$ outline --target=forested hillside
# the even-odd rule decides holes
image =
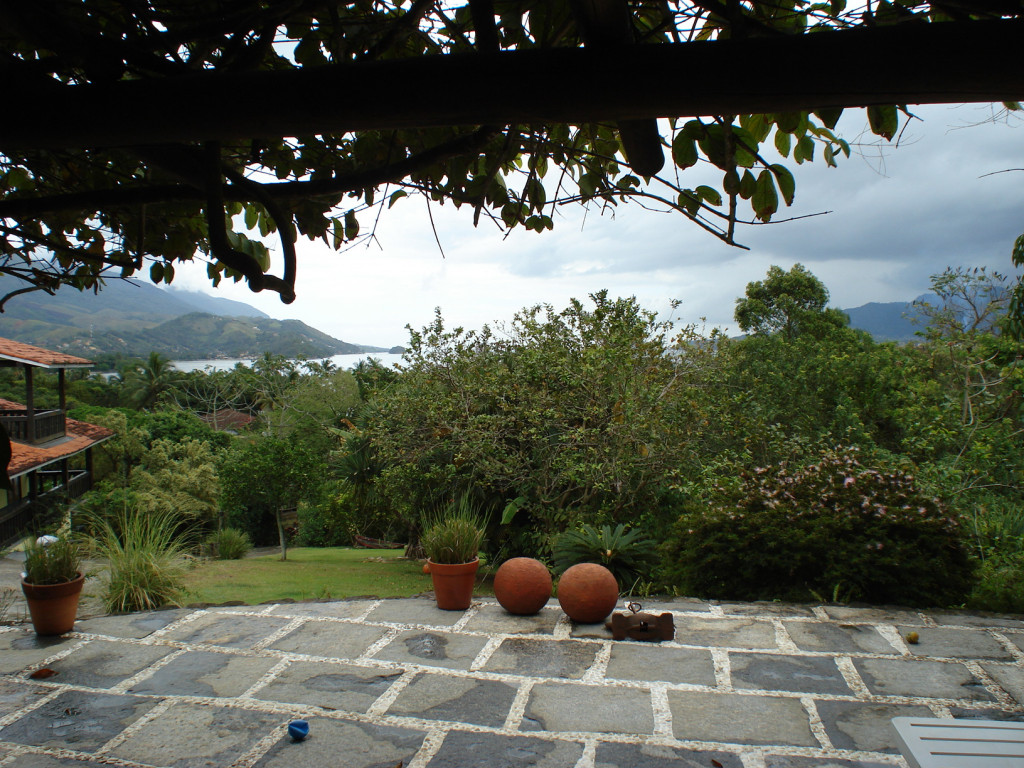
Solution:
[[[152,350],[174,359],[255,358],[266,352],[292,357],[325,357],[340,354],[385,350],[338,340],[297,320],[276,320],[245,303],[183,291],[162,289],[143,281],[110,280],[100,292],[81,292],[66,288],[51,296],[39,291],[12,297],[0,318],[0,336],[44,347],[90,357],[113,354],[145,358]],[[16,289],[17,281],[6,276],[0,279],[0,294]]]

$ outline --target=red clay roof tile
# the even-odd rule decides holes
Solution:
[[[29,363],[41,367],[58,368],[88,366],[93,366],[93,362],[86,359],[46,349],[4,338],[0,338],[0,358]]]

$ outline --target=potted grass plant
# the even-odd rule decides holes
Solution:
[[[80,543],[69,533],[61,533],[55,536],[43,536],[29,541],[26,547],[25,569],[21,586],[27,602],[33,627],[38,635],[60,635],[72,631],[77,614],[78,604],[84,582],[84,575],[81,570],[82,550]]]
[[[479,562],[479,550],[485,536],[485,523],[466,496],[450,504],[438,512],[425,518],[421,543],[426,553],[438,608],[445,610],[465,610],[470,606]]]

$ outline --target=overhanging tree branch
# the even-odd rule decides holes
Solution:
[[[409,127],[556,122],[574,123],[656,117],[763,113],[888,104],[987,102],[1024,98],[1024,66],[1020,57],[1024,20],[1013,19],[904,25],[819,32],[775,38],[628,46],[609,52],[573,48],[456,55],[334,64],[315,68],[243,73],[204,73],[173,78],[73,86],[38,79],[7,86],[7,101],[19,104],[19,117],[0,126],[0,150],[121,145],[286,136]],[[258,110],[269,93],[287,96],[289,109]],[[495,85],[510,82],[530,83],[515,91]],[[96,104],[121,104],[119,110],[96,110]],[[438,82],[460,84],[458,88],[437,89]],[[325,93],[345,93],[345,98],[323,99]],[[580,87],[585,80],[601,84],[600,88]],[[69,115],[86,115],[89,120],[68,120]],[[565,72],[565,78],[550,78],[550,72]]]

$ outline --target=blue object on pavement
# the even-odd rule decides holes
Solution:
[[[305,739],[309,732],[309,725],[307,721],[303,720],[295,720],[290,723],[288,727],[288,732],[294,741],[301,741]]]

